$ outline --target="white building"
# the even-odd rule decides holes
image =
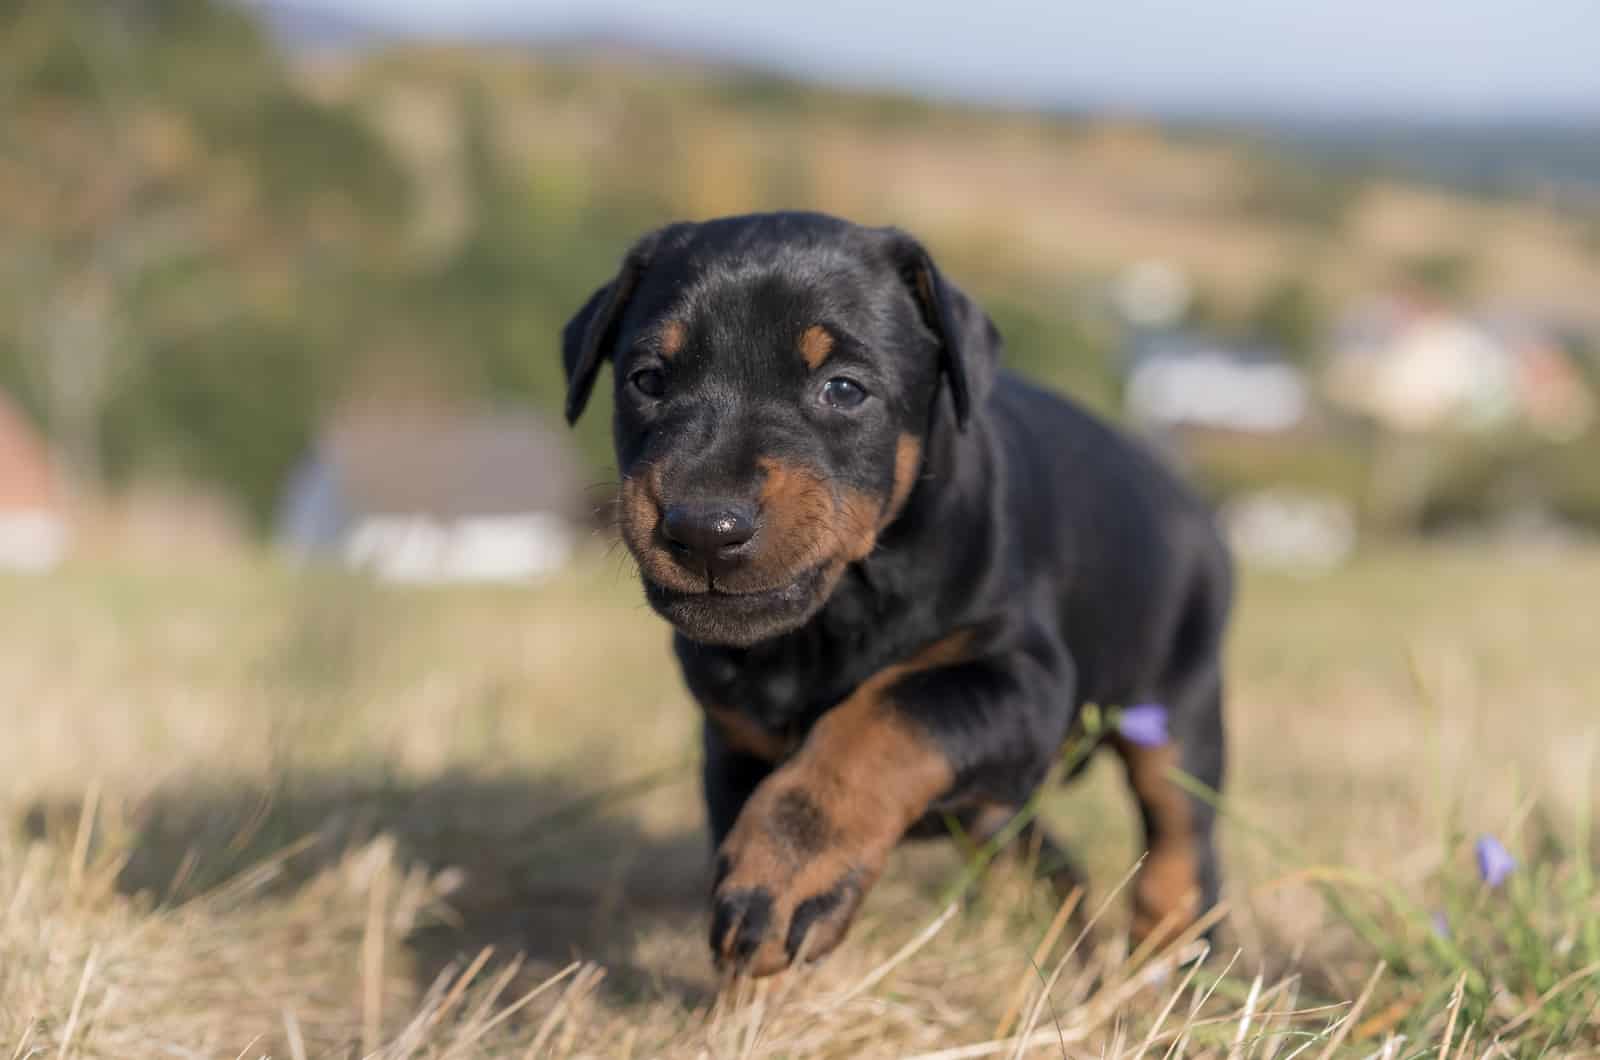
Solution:
[[[565,437],[525,412],[442,413],[369,410],[344,416],[326,431],[289,486],[280,521],[280,539],[298,556],[330,560],[389,581],[415,583],[527,581],[547,575],[565,565],[586,522],[580,465]]]

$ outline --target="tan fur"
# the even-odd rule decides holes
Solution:
[[[736,710],[724,707],[706,706],[705,711],[708,718],[721,734],[728,747],[766,761],[775,762],[783,760],[794,749],[789,742],[763,728],[752,719]]]
[[[1130,785],[1141,805],[1151,813],[1153,824],[1150,849],[1135,884],[1133,936],[1141,941],[1157,931],[1170,938],[1185,929],[1197,915],[1199,898],[1198,857],[1190,800],[1170,776],[1179,767],[1180,755],[1176,746],[1144,747],[1119,739],[1115,745],[1123,760]]]
[[[640,474],[625,478],[620,487],[617,511],[619,532],[645,574],[657,583],[679,591],[690,592],[704,591],[707,587],[705,578],[676,564],[655,541],[657,526],[661,517],[659,470],[652,466]]]
[[[911,434],[902,434],[897,442],[892,492],[880,524],[885,527],[901,513],[914,488],[921,465],[922,447],[920,438]]]
[[[820,367],[830,355],[834,346],[834,338],[828,330],[820,325],[812,325],[803,332],[799,341],[799,351],[808,368],[814,370]]]
[[[669,320],[661,326],[659,333],[659,348],[661,356],[666,359],[670,360],[681,350],[686,338],[686,327],[681,321]]]
[[[830,591],[848,563],[865,557],[876,542],[872,522],[879,508],[876,499],[848,492],[837,495],[824,478],[808,468],[766,457],[760,462],[766,477],[760,498],[769,545],[743,577],[769,585],[781,581],[783,576],[826,564],[823,592]]]

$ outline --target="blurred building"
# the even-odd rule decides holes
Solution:
[[[1310,406],[1310,390],[1303,372],[1270,350],[1248,349],[1195,336],[1173,334],[1145,340],[1135,352],[1127,383],[1126,402],[1129,414],[1141,424],[1162,429],[1208,429],[1267,435],[1292,430],[1306,421]]]
[[[580,462],[564,436],[530,413],[501,411],[445,412],[369,408],[345,413],[329,424],[291,481],[280,512],[280,539],[297,556],[330,560],[396,582],[524,581],[548,574],[565,565],[586,522]]]
[[[50,447],[23,411],[4,392],[0,392],[0,570],[41,574],[57,566],[66,555],[70,535],[66,512],[62,511],[61,477],[50,455]]]
[[[1383,297],[1361,302],[1348,313],[1337,328],[1326,376],[1328,397],[1339,405],[1370,416],[1390,430],[1407,433],[1450,431],[1469,432],[1518,427],[1555,441],[1578,437],[1588,428],[1595,414],[1595,400],[1581,371],[1552,329],[1510,314],[1465,314],[1423,300],[1404,297]]]
[[[69,537],[69,526],[62,506],[61,481],[47,443],[23,411],[4,392],[0,392],[0,571],[45,572],[58,565],[66,553]]]
[[[1188,333],[1166,331],[1136,341],[1124,397],[1131,420],[1159,433],[1185,463],[1204,465],[1220,459],[1222,463],[1260,464],[1252,454],[1289,452],[1321,443],[1311,383],[1305,373],[1273,350],[1230,343]],[[1333,569],[1348,559],[1356,544],[1356,515],[1348,500],[1295,480],[1291,463],[1281,477],[1268,472],[1259,480],[1230,493],[1217,516],[1236,554],[1245,562],[1309,574]]]

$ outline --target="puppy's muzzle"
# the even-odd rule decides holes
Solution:
[[[716,499],[716,501],[680,503],[668,506],[662,515],[661,532],[678,559],[686,565],[705,569],[713,576],[726,573],[744,562],[752,550],[751,544],[758,531],[758,513],[752,505]]]

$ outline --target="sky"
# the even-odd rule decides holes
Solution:
[[[1093,4],[1060,0],[919,0],[914,3],[850,3],[843,0],[302,0],[301,6],[331,10],[431,34],[525,34],[618,27],[635,37],[750,59],[812,77],[994,101],[1175,110],[1245,109],[1278,112],[1481,118],[1600,114],[1600,0],[1106,0]]]

